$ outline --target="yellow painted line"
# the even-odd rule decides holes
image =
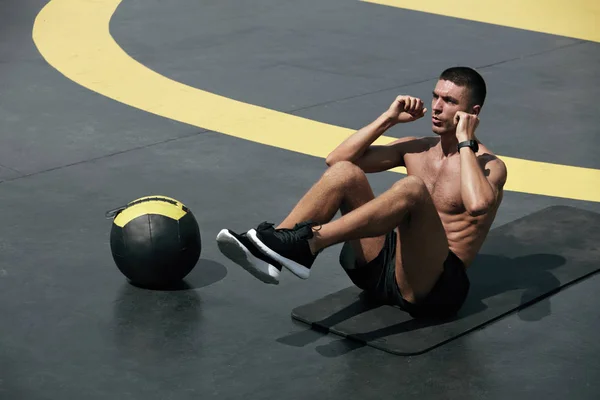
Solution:
[[[593,41],[600,42],[600,0],[452,0],[429,0],[425,1],[403,0],[360,0],[365,2],[418,11],[515,28]]]
[[[110,34],[108,23],[122,0],[51,0],[41,11],[36,18],[33,29],[33,39],[38,49],[47,62],[71,80],[88,89],[123,103],[154,114],[235,137],[296,152],[323,158],[343,140],[355,131],[299,117],[238,101],[182,84],[158,74],[136,61],[123,51]],[[502,156],[509,170],[509,177],[505,190],[590,201],[600,201],[600,170],[532,161]],[[381,144],[396,140],[391,137],[382,136],[375,142]],[[405,168],[395,168],[395,172],[406,173]]]

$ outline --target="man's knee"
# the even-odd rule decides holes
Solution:
[[[348,185],[353,185],[366,179],[366,176],[363,170],[355,164],[351,162],[347,161],[339,161],[327,169],[324,175],[324,178],[331,179],[341,184]]]
[[[410,175],[396,182],[392,187],[393,190],[397,191],[399,196],[401,196],[406,199],[412,204],[418,204],[425,201],[429,198],[429,193],[426,185],[424,181],[420,178],[416,176]]]

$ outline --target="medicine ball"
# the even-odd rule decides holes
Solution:
[[[198,224],[191,210],[177,200],[164,196],[147,196],[135,200],[120,208],[110,211],[106,214],[107,218],[114,218],[110,235],[110,245],[113,258],[119,270],[133,285],[151,288],[167,287],[182,280],[195,266],[201,254],[201,238]]]

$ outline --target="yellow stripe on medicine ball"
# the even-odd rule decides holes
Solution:
[[[134,219],[143,215],[152,214],[165,216],[174,220],[178,220],[188,213],[187,211],[182,203],[174,199],[164,196],[147,196],[135,200],[129,203],[128,207],[118,214],[114,220],[114,224],[120,227],[124,227],[128,223]]]

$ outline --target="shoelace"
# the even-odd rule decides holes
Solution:
[[[274,229],[274,225],[273,223],[269,223],[265,221],[265,222],[260,223],[257,228],[258,231]]]
[[[311,228],[317,224],[311,221],[306,221],[304,222],[298,223],[291,229],[287,228],[283,228],[274,230],[273,234],[284,244],[297,242],[300,239],[307,239],[312,237],[312,230]],[[258,225],[258,230],[269,230],[274,229],[274,224],[265,221]]]

